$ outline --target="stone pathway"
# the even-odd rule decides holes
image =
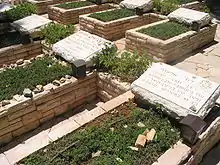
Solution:
[[[189,58],[182,59],[172,64],[171,65],[184,70],[191,73],[195,74],[202,77],[207,78],[218,83],[220,83],[220,43],[220,24],[217,29],[216,35],[215,42],[205,48],[203,48],[197,52],[193,54],[189,54],[188,57]]]

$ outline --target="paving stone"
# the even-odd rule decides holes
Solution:
[[[64,136],[80,127],[80,125],[74,121],[70,120],[65,120],[56,125],[51,128],[50,129],[48,134],[49,138],[53,140],[54,141]]]
[[[36,135],[24,141],[23,143],[19,144],[11,149],[3,153],[6,155],[6,156],[8,160],[11,164],[14,164],[27,156],[40,149],[44,147],[50,143],[51,141],[51,140],[48,136],[48,130],[44,131],[43,131]]]
[[[178,165],[184,160],[188,157],[191,152],[191,148],[184,144],[179,141],[178,143],[177,141],[177,145],[176,143],[173,148],[171,148],[165,152],[162,156],[160,156],[156,162],[151,165]]]

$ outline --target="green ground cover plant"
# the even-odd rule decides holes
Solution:
[[[132,16],[136,15],[136,12],[133,10],[123,8],[121,9],[116,9],[109,11],[99,12],[90,14],[89,17],[90,17],[100,20],[104,22],[107,22],[123,18]]]
[[[28,16],[32,14],[35,14],[36,12],[36,6],[32,4],[25,2],[26,3],[19,4],[14,7],[13,8],[9,10],[4,12],[4,13],[7,17],[9,20],[14,21],[21,19]]]
[[[105,114],[104,116],[100,117],[85,127],[62,138],[52,143],[48,146],[34,153],[21,161],[20,164],[25,165],[151,165],[162,154],[180,139],[180,135],[179,130],[174,127],[168,119],[159,114],[154,112],[150,109],[142,109],[130,102],[120,107],[113,113]],[[145,144],[145,147],[141,148],[137,151],[130,150],[129,146],[134,146],[137,136],[142,133],[147,129],[152,129],[153,127],[156,131],[156,135],[153,142]],[[101,151],[101,155],[92,159],[92,154],[98,151]],[[141,128],[136,124],[141,122],[146,126]]]
[[[87,1],[79,1],[75,2],[70,2],[57,5],[55,6],[58,7],[66,9],[71,9],[83,7],[88,6],[94,5],[94,3]]]
[[[128,52],[125,52],[119,55],[117,52],[116,48],[112,47],[114,48],[107,48],[97,55],[94,59],[95,66],[98,71],[105,71],[112,74],[120,77],[123,81],[132,82],[145,72],[151,63],[151,61],[147,55],[145,54],[140,55],[137,53],[132,54]]]
[[[181,24],[174,22],[166,22],[161,24],[160,24],[153,26],[152,26],[138,30],[138,32],[149,35],[149,36],[157,38],[164,40],[166,40],[173,37],[177,36],[188,31],[190,31],[190,28],[182,24]]]
[[[18,67],[14,69],[7,69],[4,71],[0,73],[0,80],[1,78],[0,87],[0,101],[4,100],[5,99],[11,99],[14,95],[18,94],[22,94],[23,90],[26,88],[34,89],[37,85],[42,84],[40,85],[45,85],[51,82],[56,79],[58,79],[67,74],[71,74],[71,68],[69,67],[62,66],[53,60],[49,57],[46,57],[41,59],[35,60],[29,65],[25,68],[21,67]]]
[[[50,23],[41,30],[41,37],[44,38],[46,43],[50,45],[55,43],[65,38],[74,33],[75,29],[76,28],[72,25],[65,25]]]

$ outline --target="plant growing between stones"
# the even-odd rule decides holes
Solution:
[[[13,8],[9,10],[4,12],[4,13],[9,20],[14,21],[21,19],[28,16],[32,14],[35,14],[36,12],[36,6],[30,3],[24,2],[26,3],[19,4],[14,7]]]
[[[122,80],[126,81],[131,82],[138,78],[142,73],[147,70],[147,69],[151,63],[151,61],[147,55],[145,54],[140,55],[137,53],[132,54],[128,52],[125,52],[121,54],[118,54],[116,48],[112,47],[108,47],[105,49],[94,58],[95,68],[101,71],[106,71],[120,77]]]
[[[67,25],[67,26],[59,24],[50,23],[41,30],[41,37],[44,38],[46,43],[50,45],[55,43],[65,38],[74,33],[75,29],[74,25]]]

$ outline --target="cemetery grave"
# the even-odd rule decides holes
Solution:
[[[97,5],[94,3],[87,1],[78,1],[74,2],[68,2],[66,3],[53,5],[48,7],[48,15],[50,19],[58,22],[64,24],[74,24],[79,22],[79,15],[87,14],[91,13],[105,10],[113,8],[114,7],[109,4],[103,4]]]
[[[42,28],[52,22],[52,21],[41,16],[39,16],[34,14],[15,21],[11,23],[7,23],[7,27],[4,22],[3,25],[3,30],[2,28],[3,34],[1,34],[2,41],[1,39],[0,54],[0,66],[3,66],[3,64],[8,64],[15,63],[17,60],[22,59],[29,59],[38,55],[42,53],[42,47],[40,41],[40,33]]]
[[[152,13],[147,13],[143,15],[140,16],[136,15],[135,11],[134,10],[119,8],[121,9],[113,9],[105,11],[93,13],[94,14],[82,15],[79,19],[80,29],[86,31],[90,33],[95,34],[101,37],[109,40],[113,40],[121,38],[125,35],[125,31],[129,29],[152,23],[161,20],[165,19],[163,16]]]
[[[168,15],[169,20],[165,20],[133,29],[126,32],[126,50],[133,51],[146,52],[156,61],[161,61],[167,63],[177,60],[189,53],[214,41],[216,30],[217,25],[209,22],[211,19],[209,15],[205,13],[189,9],[180,8]]]
[[[135,164],[142,165],[140,164],[151,165],[163,153],[179,140],[179,130],[171,125],[170,121],[166,118],[154,113],[151,110],[138,108],[134,103],[131,102],[121,106],[90,123],[81,129],[64,137],[57,141],[22,160],[20,164],[28,165],[34,162],[37,164],[75,164],[73,163],[82,164],[116,164],[122,163],[124,164],[131,165]],[[150,138],[145,146],[141,148],[134,147],[137,136],[147,130],[151,130],[153,127],[156,131],[156,135],[154,137],[154,142],[150,142]],[[101,153],[97,156],[91,156],[98,152]],[[71,144],[76,144],[71,147],[70,148]]]

